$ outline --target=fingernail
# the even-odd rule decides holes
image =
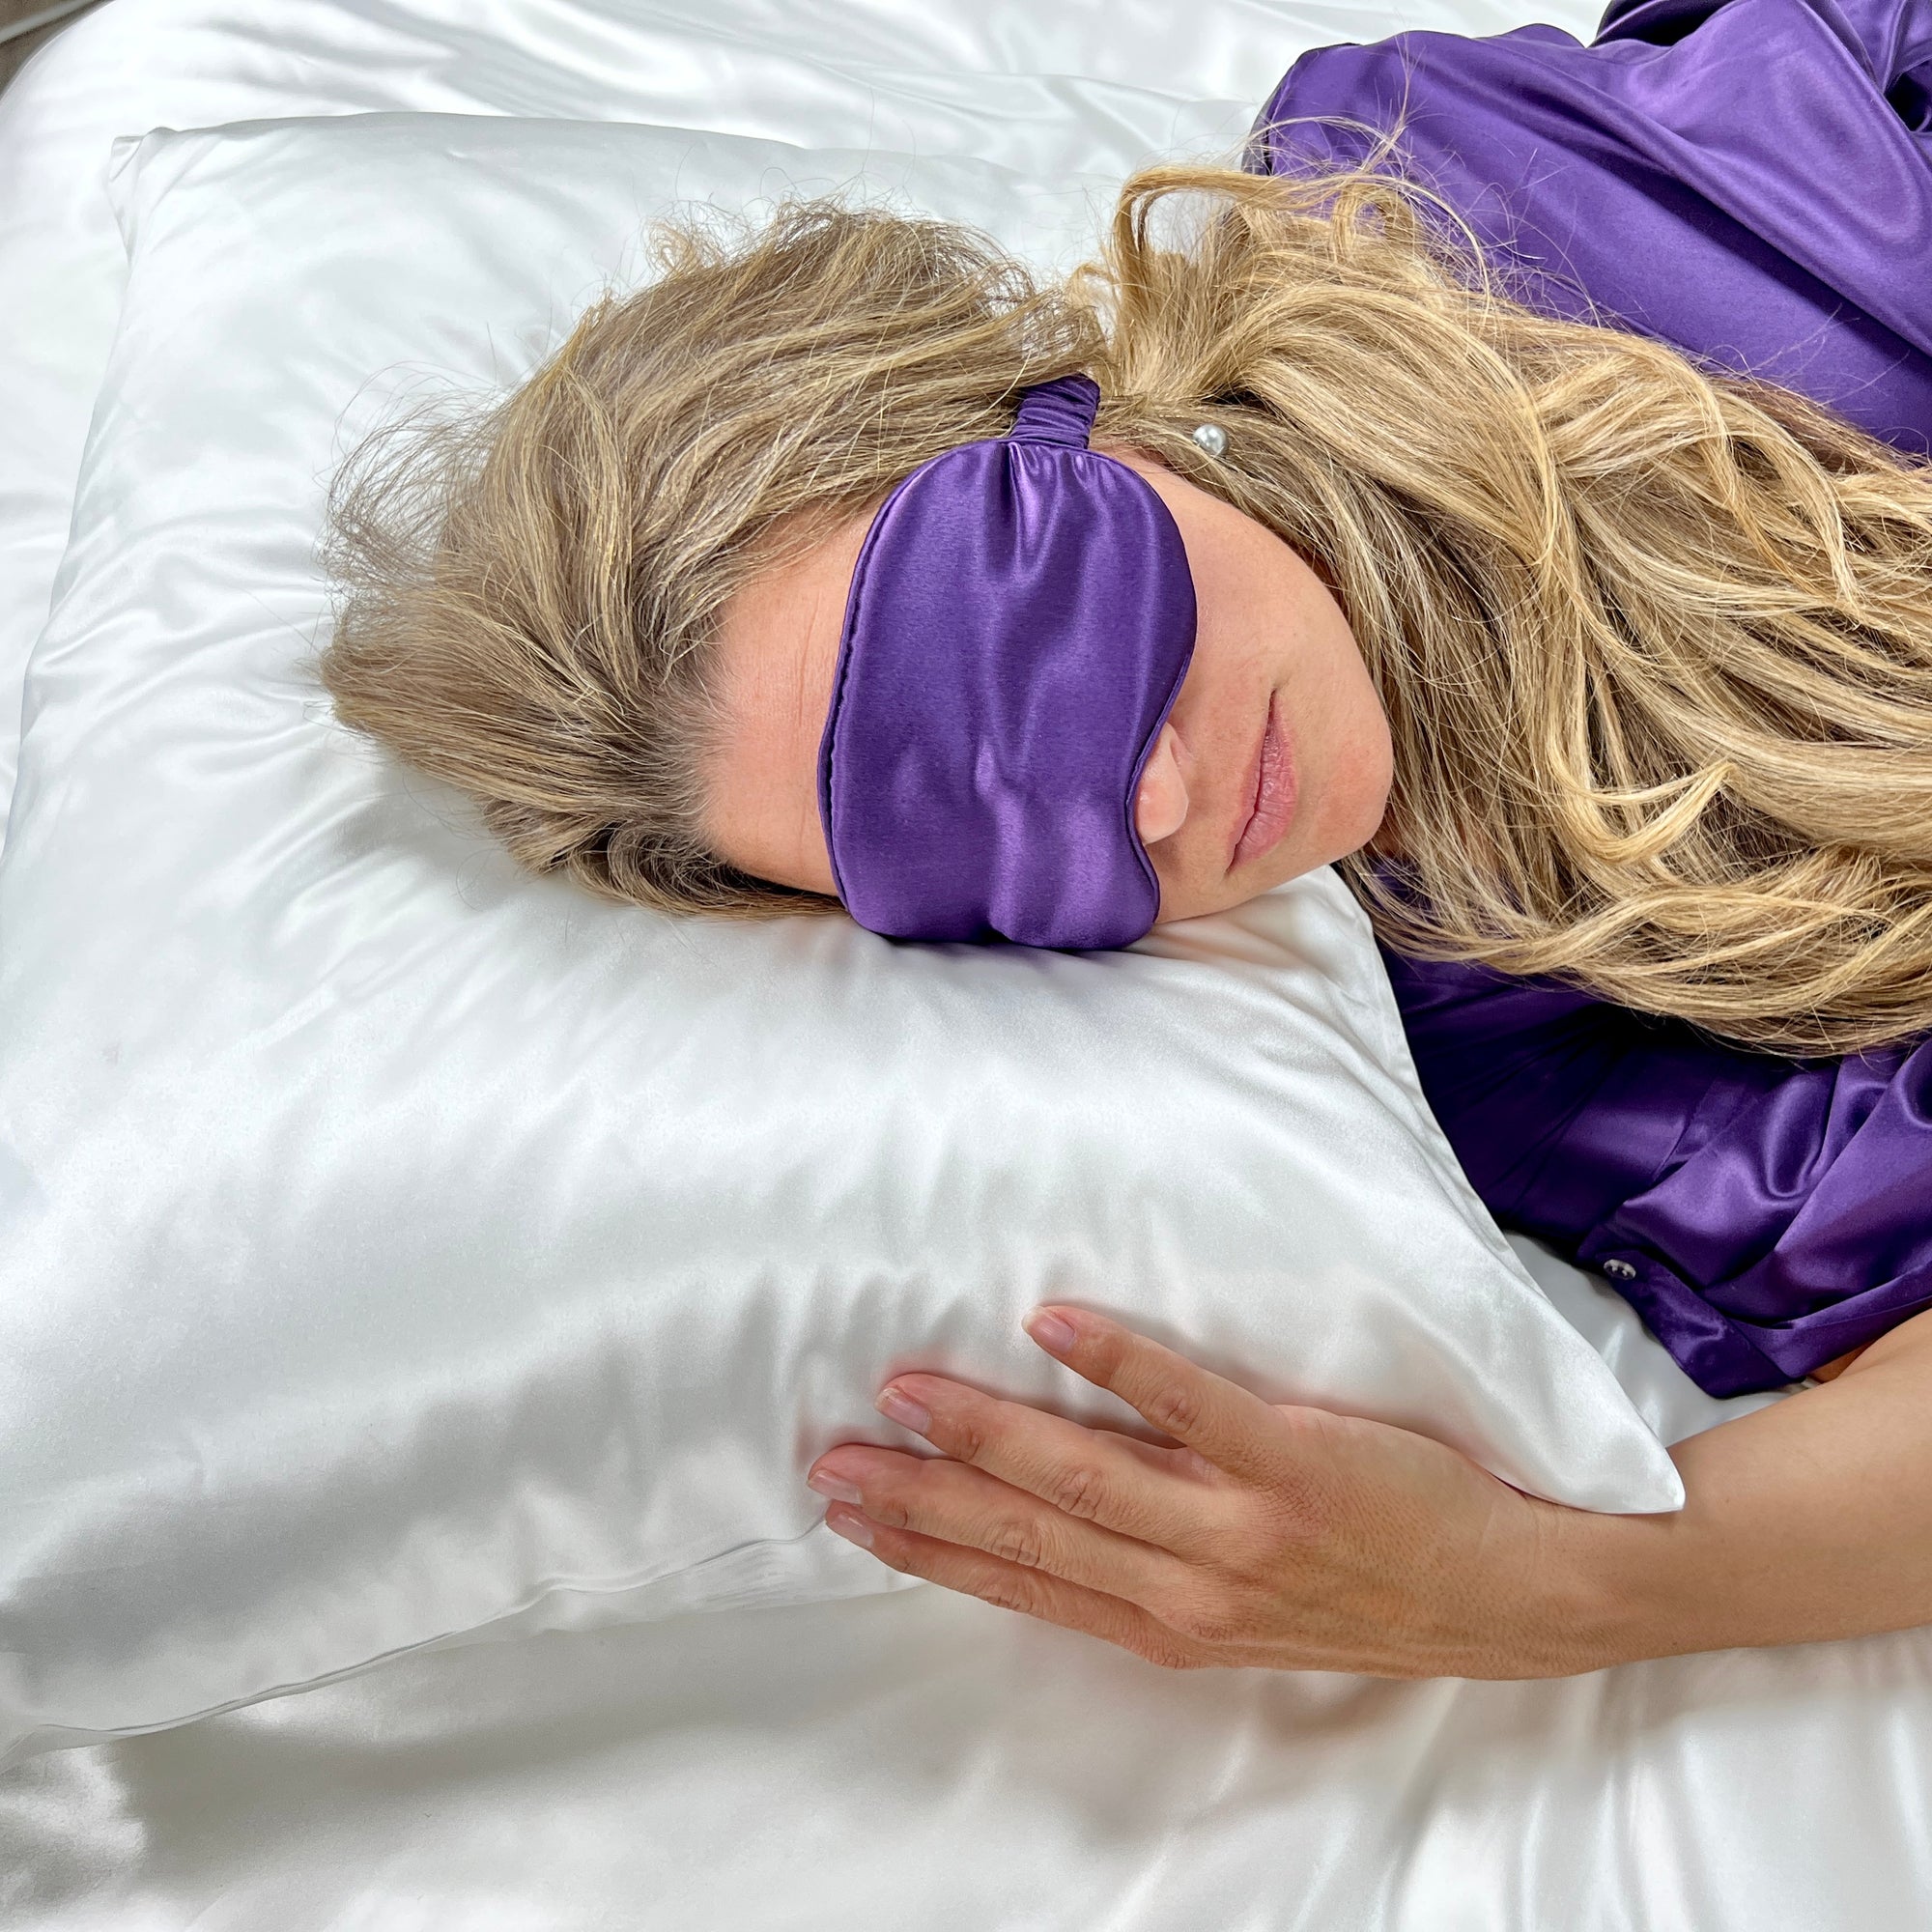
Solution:
[[[1048,1352],[1063,1356],[1070,1350],[1077,1339],[1076,1331],[1071,1322],[1063,1316],[1049,1309],[1037,1309],[1022,1321],[1027,1333]]]
[[[838,1500],[857,1505],[862,1499],[860,1491],[854,1484],[827,1469],[814,1469],[807,1477],[808,1486],[819,1493]]]
[[[837,1534],[864,1548],[871,1549],[874,1540],[871,1524],[857,1513],[829,1512],[825,1519],[826,1525]]]
[[[895,1385],[888,1384],[876,1397],[876,1406],[887,1417],[923,1435],[929,1430],[930,1416],[925,1407],[914,1401]]]

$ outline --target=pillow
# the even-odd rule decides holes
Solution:
[[[869,1406],[888,1373],[933,1367],[1089,1418],[1126,1416],[1026,1342],[1017,1317],[1045,1295],[1106,1307],[1280,1399],[1309,1400],[1429,1431],[1532,1492],[1598,1510],[1665,1511],[1682,1501],[1674,1468],[1594,1351],[1547,1303],[1473,1195],[1423,1103],[1367,923],[1331,873],[1101,956],[892,945],[833,917],[754,925],[668,921],[516,872],[457,797],[395,768],[333,724],[308,667],[327,617],[312,548],[339,452],[412,384],[515,383],[606,281],[635,274],[640,220],[675,195],[727,202],[864,179],[1054,262],[1080,252],[1108,185],[626,127],[382,116],[154,135],[119,153],[117,189],[133,254],[128,300],[93,428],[55,610],[31,667],[21,787],[0,880],[5,1291],[0,1304],[0,1738],[19,1748],[161,1726],[449,1640],[892,1587],[899,1580],[824,1530],[803,1468],[837,1439],[907,1440]]]

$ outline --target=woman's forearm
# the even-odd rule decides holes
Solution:
[[[1673,1451],[1687,1489],[1686,1508],[1671,1516],[1615,1517],[1558,1511],[1545,1520],[1553,1614],[1574,1620],[1594,1663],[1605,1664],[1694,1651],[1846,1637],[1932,1623],[1932,1311],[1875,1342],[1832,1381],[1681,1442]]]

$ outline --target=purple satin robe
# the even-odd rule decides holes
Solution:
[[[1517,271],[1530,299],[1559,314],[1587,312],[1813,396],[1913,455],[1932,453],[1932,0],[1617,0],[1590,47],[1543,25],[1482,41],[1424,33],[1310,52],[1289,72],[1261,118],[1343,117],[1381,129],[1401,119],[1406,159]],[[1535,1233],[1605,1274],[1702,1388],[1719,1397],[1784,1385],[1932,1304],[1932,1038],[1862,1056],[1800,1062],[1715,1045],[1685,1024],[1641,1015],[1549,982],[1399,956],[1383,950],[1426,1094],[1479,1194],[1501,1222]],[[1302,124],[1273,132],[1266,158],[1279,171],[1304,157],[1358,159],[1362,135]]]

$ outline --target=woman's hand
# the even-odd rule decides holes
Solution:
[[[1240,1665],[1327,1669],[1393,1676],[1538,1677],[1595,1667],[1607,1610],[1564,1578],[1562,1520],[1582,1515],[1524,1496],[1444,1445],[1399,1428],[1303,1406],[1275,1406],[1116,1322],[1086,1311],[1047,1306],[1027,1321],[1034,1341],[1092,1382],[1115,1392],[1179,1446],[1155,1446],[1112,1430],[1089,1428],[929,1374],[901,1375],[880,1392],[878,1407],[942,1451],[937,1459],[847,1443],[819,1458],[807,1480],[834,1501],[826,1523],[895,1569],[1111,1641],[1165,1666]]]

